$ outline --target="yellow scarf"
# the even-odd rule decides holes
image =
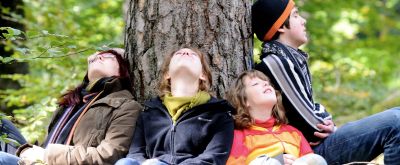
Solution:
[[[195,96],[189,97],[175,97],[171,95],[171,93],[168,94],[163,97],[163,102],[172,118],[173,122],[176,123],[177,119],[186,111],[194,107],[205,103],[209,101],[211,97],[208,93],[203,91],[199,91]]]

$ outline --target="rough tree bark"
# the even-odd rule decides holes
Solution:
[[[126,21],[125,35],[126,55],[130,61],[136,100],[142,102],[146,99],[156,96],[156,92],[159,74],[158,73],[160,67],[166,54],[182,45],[187,45],[198,48],[207,55],[207,59],[212,67],[213,83],[213,90],[217,97],[222,97],[234,78],[241,72],[251,67],[252,63],[252,41],[250,12],[251,6],[251,0],[145,0],[130,0]]]

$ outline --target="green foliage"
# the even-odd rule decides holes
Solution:
[[[116,0],[112,1],[100,0],[85,1],[67,0],[52,1],[50,0],[24,0],[23,8],[25,13],[25,16],[18,15],[9,10],[2,9],[2,12],[7,12],[12,15],[14,21],[19,21],[25,25],[26,31],[8,27],[1,27],[0,30],[6,31],[1,40],[7,50],[14,50],[14,54],[10,57],[2,57],[0,54],[0,62],[4,63],[25,62],[29,63],[29,74],[0,75],[2,78],[6,78],[18,81],[22,87],[21,89],[8,89],[0,91],[0,101],[6,103],[7,107],[14,107],[13,114],[18,127],[21,128],[22,134],[30,141],[43,140],[52,113],[57,107],[56,103],[61,94],[74,87],[80,83],[86,72],[86,58],[90,54],[108,47],[122,47],[123,41],[122,33],[124,24],[122,10],[122,0]]]
[[[380,104],[387,104],[386,98],[394,94],[399,92],[400,84],[398,83],[400,79],[400,61],[397,60],[399,49],[395,42],[399,38],[400,30],[400,17],[399,12],[400,4],[398,0],[382,1],[374,1],[374,2],[358,0],[352,1],[339,1],[327,0],[323,1],[315,0],[308,0],[300,7],[308,18],[307,25],[307,29],[311,34],[311,41],[305,48],[311,55],[311,68],[314,80],[313,84],[316,96],[320,101],[327,106],[334,115],[339,124],[384,110],[388,106],[379,106],[382,108],[372,108]],[[400,99],[396,101],[392,101],[390,106],[400,105]]]

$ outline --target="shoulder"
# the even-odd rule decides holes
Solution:
[[[160,97],[156,97],[149,99],[144,102],[144,107],[145,107],[144,111],[148,110],[149,109],[160,108],[164,107],[163,102]]]
[[[280,130],[282,131],[295,132],[302,135],[300,131],[296,128],[290,125],[286,124],[282,124]]]
[[[130,110],[135,109],[133,110],[138,110],[142,109],[142,107],[138,102],[133,99],[133,95],[127,90],[123,90],[115,92],[109,94],[98,101],[98,102],[102,102],[107,104],[112,107],[116,109],[125,109]]]
[[[266,67],[270,68],[275,66],[278,65],[284,65],[281,63],[286,63],[291,61],[286,53],[289,51],[285,51],[283,50],[285,46],[277,41],[269,41],[271,42],[267,42],[263,43],[262,48],[262,53],[260,57],[260,62],[258,67]]]
[[[234,136],[231,151],[230,155],[235,157],[244,156],[246,157],[248,153],[248,149],[246,145],[248,143],[245,143],[246,137],[243,130],[239,130],[235,129],[234,132]]]
[[[234,137],[235,141],[244,141],[245,135],[244,130],[236,129],[234,129]]]
[[[211,98],[206,104],[210,105],[208,106],[218,107],[223,109],[227,111],[231,110],[233,109],[233,105],[232,107],[231,105],[227,100],[223,99],[215,98],[216,97],[211,97]]]
[[[232,115],[235,111],[235,110],[231,104],[226,100],[224,99],[220,99],[213,97],[211,97],[211,98],[208,102],[204,104],[199,106],[199,108],[203,109],[205,111],[211,111],[217,113],[224,114],[228,114],[226,115],[232,116]]]
[[[266,73],[272,72],[276,74],[273,75],[280,75],[285,73],[289,71],[289,70],[293,71],[293,68],[296,68],[294,64],[294,60],[293,62],[291,57],[290,59],[288,56],[283,55],[271,54],[267,55],[269,56],[264,56],[264,58],[262,58],[261,62],[255,66],[255,69],[263,72]]]
[[[264,57],[261,59],[262,63],[272,63],[272,64],[276,63],[276,64],[284,62],[290,62],[290,60],[286,55],[278,54],[270,54],[266,56],[262,56]]]

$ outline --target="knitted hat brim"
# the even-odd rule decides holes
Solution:
[[[263,41],[268,41],[272,39],[272,38],[276,33],[281,26],[282,26],[285,21],[289,16],[291,12],[292,9],[294,8],[295,4],[293,0],[289,0],[289,1],[286,7],[283,12],[280,16],[275,22],[270,29],[265,35],[263,39],[265,40]]]

